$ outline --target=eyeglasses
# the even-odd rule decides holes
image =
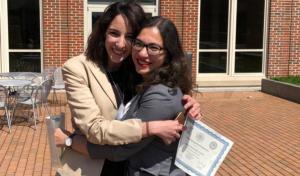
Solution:
[[[163,48],[156,44],[150,43],[152,44],[146,44],[142,41],[138,39],[134,39],[136,40],[133,40],[133,44],[132,45],[133,49],[134,49],[138,51],[142,50],[145,46],[147,50],[147,53],[152,56],[158,55],[161,54],[164,49],[165,48]]]

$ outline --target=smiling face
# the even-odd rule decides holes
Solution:
[[[163,41],[160,32],[157,28],[158,27],[149,27],[142,29],[137,38],[138,43],[134,44],[135,45],[140,45],[138,46],[146,45],[141,48],[141,46],[138,50],[134,45],[132,51],[132,55],[133,61],[135,65],[136,71],[144,77],[145,76],[155,69],[158,68],[164,63],[166,54],[164,50],[162,49],[164,45],[163,46]],[[152,55],[151,54],[151,50],[150,52],[150,56],[148,50],[155,49],[153,50],[158,49],[156,48],[161,48],[161,49],[158,54]]]
[[[105,42],[105,46],[108,56],[108,69],[114,70],[115,69],[119,68],[123,60],[124,59],[130,55],[131,51],[131,44],[130,42],[132,38],[132,29],[128,25],[122,15],[117,15],[112,21],[107,29],[106,34]]]

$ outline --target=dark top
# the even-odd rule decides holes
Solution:
[[[180,176],[185,174],[174,165],[174,161],[178,143],[178,141],[166,146],[161,139],[157,137],[150,137],[142,140],[141,142],[133,144],[129,144],[121,146],[97,145],[90,143],[87,146],[89,153],[92,158],[106,158],[113,161],[117,161],[128,160],[128,168],[127,174],[136,176],[145,175],[176,175]],[[135,96],[129,109],[125,115],[124,119],[133,118],[138,118],[144,121],[161,120],[167,120],[174,119],[179,112],[184,110],[181,100],[183,95],[179,88],[170,88],[161,84],[154,85],[149,88],[143,93]]]

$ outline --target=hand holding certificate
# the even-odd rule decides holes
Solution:
[[[197,176],[199,175],[204,176],[209,176],[214,175],[231,148],[234,143],[228,139],[207,126],[203,123],[199,121],[192,120],[191,118],[187,118],[185,125],[188,128],[182,134],[179,143],[176,156],[175,165],[181,169],[188,174],[193,176]]]

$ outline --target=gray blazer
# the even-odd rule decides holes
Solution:
[[[117,161],[128,160],[128,175],[140,176],[149,175],[159,175],[166,176],[173,175],[180,176],[186,174],[174,165],[174,161],[177,149],[178,141],[166,146],[161,139],[157,137],[151,137],[142,140],[141,142],[132,144],[116,146],[102,145],[97,145],[90,143],[87,145],[89,153],[92,158],[106,158],[113,161]],[[178,88],[173,89],[161,84],[154,85],[149,88],[143,93],[135,96],[129,109],[125,115],[124,119],[131,118],[138,118],[143,120],[141,121],[166,120],[174,119],[178,112],[183,111],[184,109],[181,101],[183,96],[181,90]]]

